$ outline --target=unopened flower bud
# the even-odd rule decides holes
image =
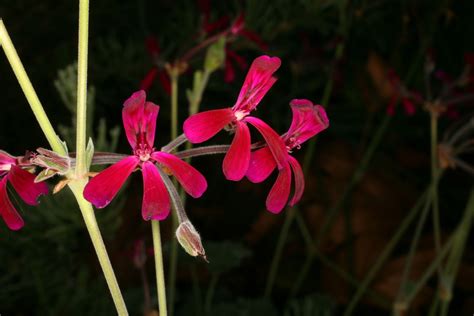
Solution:
[[[210,73],[215,71],[223,65],[225,60],[225,49],[226,39],[223,35],[219,40],[210,46],[207,51],[204,64],[205,69]]]
[[[188,254],[194,257],[199,256],[203,258],[203,259],[207,261],[204,248],[203,247],[200,236],[190,221],[185,221],[181,223],[176,231],[176,236],[180,244]]]

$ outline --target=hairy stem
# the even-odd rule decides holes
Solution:
[[[164,274],[163,263],[162,247],[160,229],[159,225],[159,221],[153,220],[151,221],[152,229],[153,243],[154,251],[155,267],[157,287],[157,291],[159,310],[159,316],[167,316],[167,309],[166,294]]]
[[[88,180],[82,179],[78,179],[70,182],[69,186],[77,201],[79,206],[96,253],[105,278],[114,302],[117,312],[119,316],[124,316],[128,315],[127,309],[109,258],[97,223],[92,205],[83,198],[83,190]]]

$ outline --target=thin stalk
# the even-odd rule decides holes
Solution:
[[[168,277],[169,283],[168,289],[169,293],[169,304],[169,315],[172,316],[174,311],[174,300],[176,284],[176,273],[177,269],[178,253],[177,242],[176,238],[172,238],[170,244],[169,279]],[[171,83],[171,138],[176,140],[178,132],[178,81],[179,75],[176,69],[171,69],[170,73]],[[172,212],[172,229],[174,232],[177,228],[179,223],[178,216],[176,212]]]
[[[52,149],[57,153],[63,155],[67,155],[66,151],[49,120],[39,99],[26,72],[8,33],[2,19],[0,19],[0,43],[10,64],[20,86],[46,138]]]
[[[229,30],[226,30],[214,35],[203,41],[196,46],[189,50],[183,57],[178,60],[181,62],[189,62],[190,59],[200,51],[218,40],[223,36],[226,36],[229,32]]]
[[[127,316],[128,314],[126,306],[120,290],[109,258],[97,223],[92,205],[83,198],[83,190],[88,180],[82,179],[78,179],[71,182],[69,185],[77,201],[96,253],[105,278],[114,302],[117,312],[119,316]]]
[[[438,178],[437,174],[439,169],[438,166],[438,149],[437,145],[438,139],[438,116],[435,112],[431,112],[430,126],[431,132],[431,172],[433,211],[433,227],[435,246],[436,253],[439,253],[441,246],[441,241],[439,208],[438,187]],[[442,279],[442,268],[440,265],[438,268],[438,273],[441,281]]]
[[[159,221],[153,220],[151,222],[152,229],[153,243],[154,251],[155,267],[157,287],[157,291],[159,310],[159,316],[167,316],[167,309],[166,294],[164,274],[163,263],[162,247],[160,229],[159,225]]]
[[[453,245],[452,250],[446,264],[446,276],[449,283],[449,288],[445,290],[452,291],[452,285],[455,281],[462,258],[465,247],[472,227],[472,223],[474,216],[474,189],[472,189],[469,197],[464,215],[460,223],[459,229]],[[447,315],[449,309],[449,305],[451,301],[451,293],[446,293],[445,297],[441,297],[441,311],[440,315],[443,316]]]
[[[416,217],[425,199],[429,198],[429,194],[431,189],[430,185],[426,190],[420,197],[417,202],[412,208],[409,213],[404,219],[397,231],[390,240],[387,245],[377,259],[370,270],[367,274],[361,285],[356,291],[343,315],[346,316],[352,315],[353,311],[358,303],[365,293],[371,283],[379,271],[394,249],[397,244],[411,224]]]
[[[426,199],[424,207],[419,219],[414,233],[409,252],[403,272],[401,284],[398,293],[395,304],[396,307],[397,302],[403,300],[407,290],[407,283],[409,280],[409,276],[411,269],[412,262],[418,245],[418,242],[422,232],[422,230],[425,224],[429,209],[430,209],[432,199]],[[432,192],[430,192],[431,196],[432,198]]]
[[[161,151],[166,152],[170,152],[181,145],[187,141],[187,139],[184,133],[175,138],[169,143],[161,148]]]
[[[426,283],[436,270],[442,262],[442,261],[448,253],[452,246],[455,238],[452,236],[446,243],[436,257],[429,266],[418,282],[414,285],[410,293],[407,297],[405,302],[407,306],[409,305],[416,295]]]
[[[355,288],[360,287],[360,281],[355,278],[349,273],[342,268],[336,263],[331,260],[322,254],[315,245],[310,233],[300,213],[296,212],[295,218],[304,239],[308,248],[308,253],[314,253],[316,257],[320,260],[322,264],[326,266],[337,274],[339,277],[347,282]],[[368,288],[368,294],[371,299],[375,302],[386,308],[390,308],[391,304],[389,300],[383,296],[375,292]],[[296,293],[290,292],[290,297],[294,296]],[[308,255],[306,259],[310,258]],[[306,266],[304,264],[304,269]]]
[[[205,315],[209,316],[210,314],[211,316],[212,306],[212,301],[214,294],[219,278],[219,274],[215,273],[214,273],[211,278],[209,286],[206,294],[205,303]]]
[[[79,24],[78,47],[78,66],[77,89],[77,102],[76,135],[76,178],[82,178],[87,171],[86,160],[86,145],[87,99],[87,77],[88,55],[88,36],[89,14],[89,0],[79,0]]]

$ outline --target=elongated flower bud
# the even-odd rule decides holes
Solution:
[[[203,259],[207,261],[207,258],[205,254],[205,250],[203,247],[200,236],[190,221],[185,221],[181,223],[176,231],[176,236],[180,244],[188,254],[194,257],[199,256],[203,258]]]

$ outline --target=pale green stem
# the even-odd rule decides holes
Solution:
[[[169,284],[168,288],[169,294],[168,301],[169,299],[169,315],[172,316],[174,311],[174,300],[175,292],[176,274],[178,257],[178,253],[177,242],[176,238],[172,238],[170,244],[170,252],[169,275]],[[179,76],[176,69],[172,69],[170,73],[171,83],[171,139],[177,138],[178,132],[178,80]],[[175,231],[178,226],[178,217],[176,212],[172,212],[172,230]]]
[[[77,106],[76,137],[76,178],[82,178],[87,171],[86,160],[86,138],[87,104],[87,76],[88,54],[88,36],[89,14],[89,0],[79,0],[79,24],[78,47],[78,66],[77,89]]]
[[[2,47],[23,92],[37,120],[51,147],[55,152],[62,155],[66,155],[66,151],[56,133],[49,120],[37,95],[26,72],[14,46],[1,18],[0,20],[0,44]]]
[[[69,186],[73,193],[77,201],[93,244],[95,250],[101,267],[113,299],[117,312],[119,316],[124,316],[128,315],[127,309],[121,293],[110,261],[97,223],[92,205],[83,198],[83,190],[88,180],[82,179],[78,179],[71,182]]]
[[[165,285],[163,263],[162,248],[161,237],[160,232],[159,221],[153,220],[151,222],[152,228],[153,242],[154,248],[155,266],[157,287],[157,291],[159,310],[159,316],[167,316],[166,292]]]

